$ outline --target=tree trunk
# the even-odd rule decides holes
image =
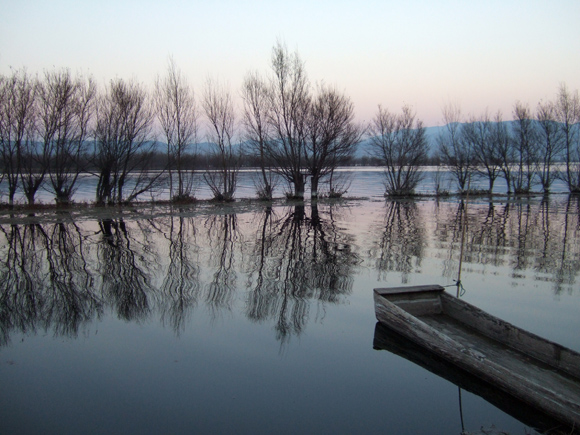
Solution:
[[[304,199],[305,186],[305,182],[304,177],[301,173],[299,176],[297,176],[294,182],[294,197],[297,199]]]
[[[316,176],[312,176],[311,179],[311,199],[314,200],[318,198],[318,190],[319,178]]]

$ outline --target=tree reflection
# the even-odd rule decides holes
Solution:
[[[386,280],[389,272],[401,272],[401,283],[408,283],[409,274],[420,268],[426,245],[426,229],[417,204],[413,201],[387,201],[385,208],[385,216],[380,238],[373,246],[371,250],[371,257],[375,259],[375,266],[379,275],[379,280]]]
[[[465,224],[466,235],[463,242],[465,246],[464,251],[464,261],[474,264],[500,266],[504,263],[503,256],[511,245],[507,232],[511,210],[510,203],[502,204],[495,204],[491,202],[487,204],[474,204],[471,211],[467,210],[467,205],[462,202],[457,211],[455,222],[459,219]],[[527,224],[526,217],[520,214],[520,224],[523,229]],[[520,248],[525,252],[525,240],[521,240]],[[463,226],[455,227],[458,232],[463,230]],[[453,237],[455,243],[459,237]]]
[[[538,237],[538,233],[533,230],[538,229],[534,223],[535,217],[532,213],[529,201],[523,203],[519,203],[515,211],[515,229],[517,236],[514,241],[515,249],[515,255],[512,259],[512,263],[511,267],[513,277],[517,276],[525,270],[529,268],[531,262],[534,258],[535,253],[532,248],[537,244]]]
[[[78,226],[73,223],[58,222],[50,225],[43,225],[36,223],[25,225],[12,225],[7,228],[0,226],[7,242],[0,274],[1,310],[0,319],[2,331],[2,343],[8,342],[8,331],[15,328],[22,331],[33,332],[38,326],[46,329],[53,328],[57,335],[76,336],[81,325],[102,311],[102,300],[94,293],[93,278],[84,255],[84,237]]]
[[[529,199],[501,204],[470,204],[468,212],[463,202],[458,204],[454,212],[448,207],[447,212],[437,213],[435,236],[439,247],[447,246],[447,254],[444,261],[443,276],[452,279],[457,278],[462,236],[465,226],[464,249],[464,264],[491,265],[495,267],[509,266],[512,279],[524,278],[528,271],[535,271],[536,275],[533,279],[555,282],[555,292],[559,293],[564,286],[571,287],[575,282],[580,266],[578,208],[578,197],[570,196],[563,204],[545,196],[538,204]]]
[[[141,231],[142,238],[137,238],[132,236],[124,220],[103,219],[98,222],[102,238],[98,245],[98,268],[102,281],[102,294],[115,308],[119,317],[125,320],[135,320],[144,318],[149,312],[151,308],[148,293],[155,291],[150,284],[150,277],[148,271],[154,262],[150,260],[151,251],[145,242],[144,233]]]
[[[48,286],[43,313],[43,320],[48,328],[52,323],[57,333],[69,336],[77,333],[80,325],[89,321],[96,315],[102,313],[102,300],[96,293],[93,285],[94,279],[85,257],[85,237],[78,226],[73,223],[60,222],[52,226],[48,234],[39,224],[39,231],[43,236],[46,248],[46,262],[48,266]]]
[[[215,316],[220,308],[231,309],[232,297],[236,287],[237,275],[235,267],[235,248],[240,236],[238,232],[237,223],[237,218],[235,213],[214,215],[208,217],[205,222],[210,249],[210,257],[209,262],[210,266],[216,270],[213,274],[212,281],[208,284],[206,296],[206,302],[208,306],[213,312]]]
[[[455,259],[455,252],[458,252],[457,256],[461,255],[461,244],[465,242],[465,236],[467,221],[466,204],[462,199],[457,205],[455,213],[450,213],[444,214],[442,222],[438,220],[437,233],[448,248],[443,267],[443,277],[453,280],[457,280],[459,276],[458,270],[459,258]]]
[[[161,307],[163,320],[167,318],[173,329],[177,332],[184,330],[189,311],[196,305],[199,295],[200,287],[199,275],[200,271],[198,264],[193,259],[195,252],[195,229],[192,218],[186,218],[181,216],[175,217],[168,218],[168,231],[164,232],[169,243],[169,265],[161,289],[162,296]]]
[[[0,344],[4,345],[9,342],[9,335],[11,330],[16,329],[24,331],[35,331],[37,320],[42,310],[42,295],[37,291],[43,283],[41,272],[42,268],[40,258],[42,246],[37,236],[36,225],[10,225],[6,227],[0,225],[0,229],[6,238],[6,243],[3,249],[3,259],[0,272],[0,323],[1,327]]]
[[[347,207],[318,203],[284,207],[268,206],[236,216],[233,212],[187,216],[181,210],[172,210],[163,217],[145,218],[143,214],[91,221],[74,221],[70,216],[59,214],[50,218],[27,216],[25,224],[0,224],[0,345],[8,343],[11,332],[33,333],[39,329],[52,330],[56,335],[76,336],[82,328],[109,308],[122,319],[139,321],[155,313],[178,334],[186,329],[190,313],[198,303],[206,304],[214,318],[222,310],[232,310],[236,300],[244,300],[244,314],[254,322],[273,322],[278,340],[284,343],[293,335],[301,334],[311,317],[324,314],[327,303],[340,303],[351,291],[359,257],[355,251],[355,233],[363,237],[367,230],[355,223],[345,225]],[[534,280],[553,283],[555,294],[575,290],[580,266],[580,198],[553,196],[538,200],[534,198],[491,202],[478,199],[465,203],[390,201],[385,204],[384,217],[371,227],[368,258],[382,281],[392,272],[399,272],[402,283],[407,283],[411,274],[420,272],[424,256],[431,254],[437,258],[445,278],[456,280],[462,243],[464,271],[482,274],[498,272],[511,278],[511,286],[527,284]],[[428,251],[428,240],[433,240],[432,251]]]
[[[562,226],[562,233],[560,237],[562,247],[560,257],[554,273],[555,291],[557,294],[562,292],[562,286],[565,285],[571,286],[575,283],[577,274],[580,270],[580,197],[576,195],[569,195],[565,204],[565,211]]]
[[[300,335],[309,318],[310,301],[314,300],[323,303],[336,303],[345,295],[351,292],[353,268],[358,264],[358,256],[352,251],[353,241],[352,237],[339,229],[335,223],[332,206],[324,213],[319,210],[318,205],[313,203],[308,217],[304,204],[299,204],[289,209],[280,219],[267,207],[262,215],[262,223],[256,232],[247,263],[249,292],[246,304],[246,314],[250,319],[260,322],[269,319],[275,319],[277,338],[284,342],[292,335]]]

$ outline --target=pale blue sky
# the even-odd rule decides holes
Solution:
[[[227,82],[235,95],[248,70],[267,71],[272,47],[279,38],[292,50],[298,50],[306,65],[312,83],[323,81],[345,91],[353,100],[360,120],[371,120],[379,103],[392,110],[399,110],[403,103],[413,105],[426,125],[441,125],[441,107],[448,101],[459,103],[465,114],[502,110],[505,118],[511,118],[512,105],[519,99],[534,107],[540,99],[552,99],[561,81],[573,89],[580,89],[580,0],[522,1],[290,1],[249,1],[107,0],[93,1],[71,0],[0,0],[0,73],[8,73],[11,67],[25,67],[33,74],[54,66],[92,73],[101,85],[113,77],[135,78],[150,85],[157,74],[165,72],[168,56],[172,55],[199,94],[206,77],[211,76]]]

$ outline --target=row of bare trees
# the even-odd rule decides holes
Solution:
[[[9,203],[13,204],[17,189],[21,189],[29,204],[33,204],[38,191],[43,186],[53,192],[57,204],[66,204],[71,201],[81,172],[90,171],[98,177],[96,201],[100,203],[130,201],[151,186],[152,180],[144,176],[134,180],[129,193],[126,188],[127,178],[137,168],[145,169],[153,147],[151,135],[155,114],[145,88],[136,82],[127,82],[120,79],[112,80],[104,90],[99,91],[92,77],[73,76],[68,69],[45,72],[42,78],[33,77],[24,70],[13,71],[10,76],[0,76],[0,160],[3,180],[7,182]]]
[[[19,188],[32,205],[42,185],[54,193],[57,204],[70,203],[81,172],[91,173],[98,178],[94,201],[101,204],[131,202],[143,193],[168,189],[170,199],[182,201],[192,199],[195,191],[196,146],[201,119],[205,120],[205,135],[211,147],[209,159],[213,164],[202,175],[217,200],[229,201],[234,198],[242,154],[252,155],[259,164],[261,177],[256,179],[257,195],[265,199],[272,199],[275,181],[281,177],[293,191],[288,195],[302,198],[309,178],[313,198],[317,197],[320,183],[326,179],[333,190],[334,169],[353,155],[365,129],[354,121],[354,106],[347,96],[330,86],[318,85],[314,91],[307,77],[303,61],[279,42],[273,50],[270,74],[263,79],[258,73],[248,73],[242,89],[244,105],[243,116],[238,120],[231,92],[216,80],[208,79],[201,95],[201,105],[186,78],[171,58],[166,74],[156,79],[153,92],[134,80],[113,79],[100,90],[91,77],[76,75],[65,69],[45,72],[42,77],[33,77],[24,70],[13,71],[9,76],[0,76],[0,159],[3,180],[7,182],[8,200],[12,205]],[[166,158],[161,170],[151,171],[159,168],[159,138],[166,146]]]
[[[519,101],[514,104],[512,122],[504,122],[500,111],[493,116],[486,112],[480,118],[472,115],[465,120],[462,116],[460,106],[449,104],[443,108],[443,121],[446,129],[438,138],[438,156],[442,164],[449,168],[460,192],[469,189],[469,182],[475,175],[489,180],[489,192],[493,190],[495,181],[500,177],[505,179],[508,193],[529,193],[536,185],[548,194],[554,181],[559,178],[564,182],[571,193],[580,193],[580,100],[578,91],[571,92],[563,83],[560,87],[555,101],[539,102],[534,113],[528,104]]]
[[[577,91],[571,93],[565,85],[561,85],[555,101],[539,103],[534,114],[527,104],[517,101],[513,107],[513,121],[504,121],[500,111],[492,117],[487,111],[480,117],[473,116],[463,119],[459,105],[448,104],[442,109],[444,129],[437,138],[437,149],[431,159],[437,161],[450,173],[460,192],[470,191],[470,181],[476,177],[487,179],[489,183],[488,191],[492,193],[496,180],[500,177],[505,179],[508,193],[529,193],[537,185],[547,194],[556,179],[562,179],[571,193],[580,193],[580,99]],[[386,194],[390,196],[403,196],[411,194],[426,174],[419,168],[429,160],[429,149],[423,125],[409,106],[404,106],[400,114],[392,113],[380,106],[368,129],[371,156],[377,159],[385,169],[385,182]]]
[[[68,71],[46,73],[42,82],[32,77],[24,71],[15,71],[9,76],[0,76],[0,155],[2,166],[2,176],[8,186],[8,197],[11,205],[19,185],[29,203],[34,203],[35,195],[47,178],[58,202],[65,202],[70,199],[79,173],[77,162],[80,156],[85,153],[90,120],[93,115],[96,96],[96,88],[93,80],[80,77],[72,77]]]
[[[424,175],[420,169],[430,158],[425,128],[411,107],[405,105],[400,113],[392,113],[380,106],[369,126],[354,121],[354,105],[348,96],[334,87],[323,84],[311,85],[301,57],[278,42],[273,48],[269,72],[263,75],[257,72],[248,72],[241,90],[243,106],[239,117],[230,91],[217,80],[208,79],[198,100],[186,77],[171,58],[165,75],[158,77],[151,93],[142,83],[116,78],[100,89],[91,77],[71,74],[67,69],[48,71],[40,78],[18,69],[7,76],[0,75],[0,148],[1,182],[5,183],[9,203],[13,204],[18,189],[32,205],[40,188],[53,192],[57,204],[70,204],[82,172],[98,177],[95,200],[98,205],[131,202],[141,194],[168,191],[170,200],[192,201],[199,178],[207,184],[216,200],[229,201],[234,200],[241,160],[250,155],[260,170],[254,181],[258,198],[271,199],[279,179],[287,184],[287,197],[302,198],[309,183],[312,199],[318,198],[321,184],[326,183],[329,196],[341,196],[348,188],[336,178],[336,168],[351,160],[362,137],[369,137],[370,157],[384,166],[386,194],[393,196],[412,194]],[[490,192],[499,176],[505,179],[508,193],[528,193],[536,184],[548,193],[556,177],[562,179],[571,192],[580,192],[580,100],[577,92],[572,92],[562,85],[554,102],[541,102],[534,113],[527,104],[518,101],[514,106],[513,121],[503,122],[502,114],[462,117],[460,106],[450,104],[443,108],[444,131],[437,139],[436,159],[451,173],[461,192],[468,190],[470,181],[475,176],[487,178]],[[200,159],[196,151],[202,125],[210,150],[202,176],[197,173]],[[160,155],[160,143],[167,145]]]

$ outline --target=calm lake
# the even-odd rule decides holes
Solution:
[[[343,433],[454,434],[494,426],[513,434],[532,433],[529,426],[471,393],[393,352],[372,349],[376,323],[372,291],[376,287],[441,283],[455,296],[462,236],[464,240],[461,298],[489,313],[580,352],[580,201],[567,195],[519,199],[468,199],[465,231],[462,223],[466,207],[457,198],[385,201],[374,174],[374,184],[360,184],[349,195],[366,198],[301,205],[277,201],[271,207],[248,201],[221,206],[204,203],[181,208],[146,206],[68,214],[47,213],[20,217],[0,215],[0,433]]]

